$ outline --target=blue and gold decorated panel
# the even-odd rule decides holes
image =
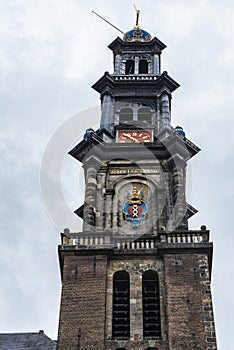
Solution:
[[[139,28],[135,28],[129,31],[124,35],[123,40],[126,42],[147,42],[151,41],[152,38],[150,34],[144,30],[143,30]]]

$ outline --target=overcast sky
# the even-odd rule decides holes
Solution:
[[[68,0],[0,0],[0,113],[1,191],[0,214],[1,235],[0,256],[0,332],[30,332],[42,329],[53,339],[57,338],[60,296],[60,277],[57,250],[60,229],[70,225],[66,220],[54,224],[53,212],[47,213],[41,197],[39,178],[42,158],[45,150],[50,152],[49,157],[55,152],[59,127],[69,128],[68,120],[79,120],[76,135],[71,132],[71,141],[62,143],[64,154],[90,124],[90,120],[76,115],[88,108],[99,105],[99,95],[89,87],[107,71],[112,72],[112,52],[106,47],[120,34],[90,12],[95,10],[125,32],[133,28],[135,17],[132,0],[111,1],[107,0],[90,1]],[[187,137],[203,150],[189,162],[189,203],[200,211],[190,221],[190,229],[199,229],[203,223],[211,230],[211,239],[214,243],[214,256],[212,276],[212,286],[218,343],[221,350],[233,350],[234,308],[233,200],[234,196],[233,176],[234,126],[234,2],[230,0],[166,0],[162,1],[148,0],[137,0],[136,5],[141,10],[140,25],[167,45],[162,57],[163,67],[181,86],[173,95],[172,125],[181,124],[187,133]],[[76,161],[67,157],[64,162],[61,178],[70,213],[82,204],[81,172]],[[97,125],[97,114],[92,112],[93,125]],[[80,229],[79,220],[74,217],[74,223]]]

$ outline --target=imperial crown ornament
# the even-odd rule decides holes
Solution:
[[[135,228],[136,228],[146,219],[148,210],[147,209],[146,203],[142,200],[144,196],[142,191],[138,190],[136,186],[134,184],[132,192],[129,192],[127,196],[128,200],[129,201],[124,204],[123,210],[124,220],[129,221],[131,225]]]

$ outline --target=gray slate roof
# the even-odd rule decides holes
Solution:
[[[35,350],[56,350],[56,341],[51,340],[49,337],[44,334],[44,331],[40,331],[37,333],[0,333],[0,350]]]

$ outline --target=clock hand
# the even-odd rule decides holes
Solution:
[[[130,135],[126,133],[124,133],[123,136],[127,137],[134,141],[138,142],[138,140]]]

